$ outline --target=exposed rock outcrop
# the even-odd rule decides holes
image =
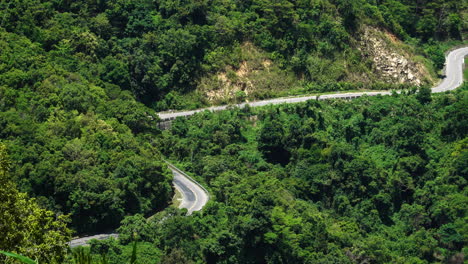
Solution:
[[[412,56],[406,51],[398,46],[405,45],[395,36],[388,32],[379,30],[371,27],[364,27],[362,36],[360,42],[360,49],[364,57],[370,58],[373,63],[372,67],[375,74],[383,81],[391,83],[406,83],[419,86],[428,81],[426,76],[430,76],[426,68],[420,63],[411,60]]]
[[[245,60],[243,61],[238,69],[236,70],[231,67],[227,67],[233,77],[229,78],[227,77],[227,73],[223,71],[217,74],[217,81],[219,82],[218,89],[208,90],[206,93],[207,98],[210,102],[220,100],[227,98],[234,98],[238,97],[247,96],[254,88],[253,84],[248,77],[249,74],[258,72],[260,69],[252,69]]]

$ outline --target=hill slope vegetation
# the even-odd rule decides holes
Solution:
[[[22,193],[26,193],[50,215],[70,214],[71,228],[79,234],[114,229],[122,223],[123,245],[139,232],[147,253],[168,262],[175,260],[218,262],[314,262],[323,257],[331,261],[349,261],[402,262],[406,256],[420,262],[459,259],[465,243],[463,205],[466,201],[465,184],[466,91],[450,95],[437,96],[432,102],[425,96],[361,99],[355,103],[312,103],[308,105],[261,110],[258,114],[236,110],[218,114],[203,114],[186,121],[176,120],[173,131],[162,133],[157,127],[156,110],[191,108],[212,104],[300,93],[363,89],[385,89],[430,84],[443,65],[447,43],[462,43],[466,34],[466,5],[463,1],[357,0],[259,0],[245,1],[223,0],[172,1],[166,0],[14,0],[0,2],[0,139],[11,161],[8,181]],[[171,175],[163,161],[161,153],[184,163],[189,170],[200,175],[215,194],[216,202],[207,207],[206,214],[184,219],[182,212],[170,209],[147,223],[145,218],[165,208],[172,198]],[[117,260],[121,248],[97,245],[94,249],[110,248]],[[61,254],[68,231],[64,229],[58,242]],[[394,62],[395,66],[387,67],[386,60]],[[40,254],[51,256],[52,250]]]

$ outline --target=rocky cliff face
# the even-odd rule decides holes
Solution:
[[[411,59],[413,56],[403,49],[398,46],[404,45],[395,36],[388,32],[383,31],[370,27],[365,27],[361,36],[360,43],[360,49],[364,58],[370,58],[373,63],[372,68],[378,79],[390,83],[406,83],[419,86],[432,81],[428,79],[429,73],[423,64],[416,62]]]

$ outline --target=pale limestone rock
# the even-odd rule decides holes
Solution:
[[[365,27],[363,30],[363,36],[361,40],[361,50],[363,54],[368,54],[371,58],[373,62],[373,68],[375,73],[380,76],[383,81],[391,83],[408,83],[419,86],[423,77],[429,75],[422,64],[409,60],[410,55],[403,51],[395,51],[394,47],[387,42],[391,41],[395,42],[398,41],[396,37],[387,32],[383,32],[388,35],[388,40],[381,36],[379,30],[371,27]]]

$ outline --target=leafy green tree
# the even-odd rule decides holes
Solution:
[[[168,264],[190,264],[194,262],[192,261],[188,258],[187,257],[184,252],[180,249],[175,248],[168,254],[163,256],[161,260],[161,263]]]
[[[259,134],[258,143],[259,141],[258,148],[261,151],[268,161],[276,163],[286,164],[289,160],[289,152],[285,148],[283,141],[285,131],[282,124],[276,120],[271,121],[266,121],[263,126]]]
[[[121,224],[117,231],[118,231],[119,235],[119,242],[124,244],[128,244],[133,241],[151,241],[152,238],[151,233],[151,227],[148,223],[147,219],[142,216],[144,215],[138,214],[133,215],[125,217],[121,222]]]
[[[421,87],[419,90],[417,95],[416,98],[421,104],[426,104],[430,102],[431,102],[432,98],[431,97],[431,93],[432,93],[430,88],[428,87]]]
[[[53,212],[40,208],[34,199],[29,198],[26,194],[18,192],[14,183],[11,182],[10,174],[8,172],[10,168],[10,162],[7,156],[5,145],[0,144],[0,194],[2,202],[0,206],[0,227],[2,235],[0,239],[0,247],[4,250],[21,254],[37,260],[43,262],[63,261],[66,253],[67,244],[71,237],[71,232],[67,227],[68,217],[63,215],[56,216]],[[5,263],[12,263],[10,259],[6,259],[5,256],[0,256],[0,260]]]
[[[428,48],[425,49],[426,54],[428,54],[428,57],[433,61],[436,68],[440,70],[441,69],[444,67],[445,61],[445,56],[443,52],[440,47],[433,43],[432,46],[430,43],[428,47]]]

